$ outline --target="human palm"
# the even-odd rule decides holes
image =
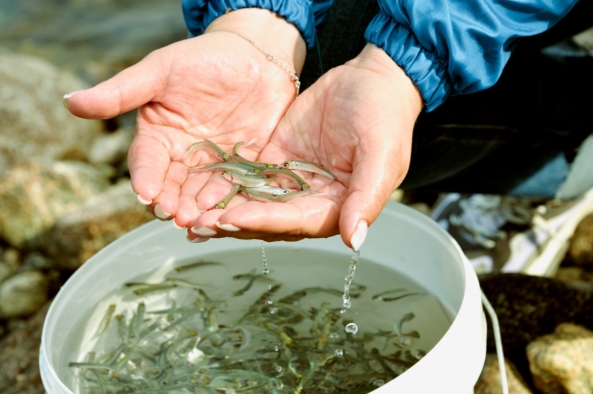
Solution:
[[[278,163],[292,159],[299,159],[319,164],[335,176],[333,181],[321,175],[299,172],[310,185],[312,194],[283,203],[264,203],[237,198],[228,210],[213,210],[202,214],[194,224],[194,228],[216,228],[215,223],[231,224],[242,230],[231,235],[240,238],[261,238],[267,240],[296,240],[307,237],[325,237],[341,233],[345,243],[350,245],[350,238],[360,222],[372,223],[387,202],[390,195],[404,178],[409,164],[413,124],[421,108],[420,96],[404,73],[381,51],[379,64],[364,50],[362,56],[325,74],[292,104],[259,156],[260,161]]]
[[[243,156],[254,159],[262,147],[268,143],[271,134],[295,96],[295,89],[286,73],[268,60],[244,39],[228,32],[213,32],[199,37],[182,41],[153,52],[141,62],[94,88],[76,94],[68,100],[68,107],[74,114],[85,117],[108,118],[138,107],[137,132],[128,156],[133,188],[161,218],[173,215],[178,225],[185,226],[198,216],[201,210],[210,209],[227,190],[225,181],[209,173],[192,171],[193,167],[214,162],[207,150],[200,150],[188,157],[185,152],[194,142],[209,139],[228,152],[236,142],[245,141],[250,144],[240,152]],[[201,53],[208,55],[194,56]]]

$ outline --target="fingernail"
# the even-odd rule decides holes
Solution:
[[[231,232],[236,232],[241,230],[240,228],[231,224],[222,224],[219,222],[216,223],[216,224],[220,229]]]
[[[138,193],[137,197],[139,202],[144,205],[148,205],[152,203],[152,200],[147,200],[143,199]]]
[[[186,238],[189,242],[194,243],[201,243],[209,240],[211,238],[203,237],[199,237],[192,239],[188,236]]]
[[[174,227],[177,229],[182,230],[186,228],[181,226],[180,226],[173,220],[172,222]]]
[[[159,203],[154,208],[154,213],[156,217],[162,220],[166,220],[170,218],[171,214],[164,211]]]
[[[366,221],[362,220],[358,225],[354,233],[351,238],[351,242],[352,248],[355,251],[359,251],[359,250],[363,243],[366,237],[368,230],[368,226]]]
[[[67,94],[63,96],[63,101],[62,99],[63,106],[67,109],[69,109],[68,103],[68,99],[69,99],[75,95],[77,93],[81,91],[79,90]]]
[[[217,231],[213,229],[204,226],[197,229],[193,227],[189,230],[193,233],[199,236],[208,237],[210,237],[217,234]]]

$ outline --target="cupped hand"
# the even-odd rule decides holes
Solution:
[[[228,152],[236,142],[243,141],[251,143],[240,154],[253,160],[269,141],[271,134],[295,97],[295,87],[287,72],[272,62],[251,43],[233,33],[239,33],[275,56],[292,71],[300,71],[305,57],[305,44],[296,28],[267,10],[257,9],[242,9],[223,16],[214,21],[203,35],[176,43],[153,52],[140,62],[93,88],[75,93],[67,101],[68,108],[75,115],[86,118],[109,118],[139,107],[136,136],[130,149],[128,159],[133,189],[158,218],[165,219],[173,217],[179,227],[187,226],[204,210],[211,208],[226,191],[226,181],[206,172],[191,171],[192,167],[217,162],[216,158],[206,150],[198,150],[188,157],[185,151],[194,143],[208,138]]]
[[[204,213],[197,218],[188,236],[197,242],[212,237],[231,236],[239,238],[258,238],[266,240],[296,240],[308,237],[326,237],[340,233],[345,244],[357,250],[364,239],[366,229],[377,217],[386,204],[391,194],[404,179],[410,162],[413,125],[422,108],[422,102],[419,92],[402,70],[379,48],[369,43],[357,58],[328,72],[296,99],[270,138],[269,142],[261,152],[258,161],[277,163],[292,159],[297,159],[319,164],[335,176],[333,181],[321,175],[303,172],[298,172],[311,186],[312,194],[283,203],[250,201],[244,197],[235,198],[227,209],[215,209]]]

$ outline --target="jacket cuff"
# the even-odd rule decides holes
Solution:
[[[266,9],[271,11],[286,19],[286,21],[295,25],[300,32],[309,49],[313,48],[315,43],[315,20],[314,13],[308,1],[302,0],[182,0],[182,6],[185,20],[189,30],[193,36],[203,34],[207,27],[217,18],[225,13],[227,9],[235,10],[250,7]]]
[[[427,112],[432,111],[445,101],[451,90],[451,84],[447,73],[446,62],[435,53],[427,50],[420,45],[413,32],[384,13],[378,13],[370,23],[365,33],[365,40],[383,49],[404,71],[420,91]]]

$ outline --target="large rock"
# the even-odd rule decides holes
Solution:
[[[0,236],[13,245],[19,247],[35,245],[37,240],[46,231],[54,225],[57,219],[71,211],[90,198],[100,193],[109,186],[109,181],[103,174],[92,166],[83,162],[67,161],[47,163],[33,163],[23,164],[14,168],[4,177],[0,181]]]
[[[588,214],[579,224],[576,229],[570,242],[569,251],[570,260],[576,264],[580,265],[593,267],[593,214]]]
[[[31,56],[0,51],[0,175],[16,164],[33,159],[47,159],[56,160],[66,158],[86,158],[89,143],[96,137],[103,133],[103,125],[101,121],[80,119],[70,114],[61,103],[63,95],[70,92],[87,88],[84,82],[70,73],[60,70],[45,60]]]
[[[488,354],[481,374],[474,388],[474,394],[500,394],[502,391],[501,379],[499,365],[497,357],[495,354]],[[508,384],[509,394],[532,394],[532,392],[512,363],[505,359],[505,368]]]
[[[48,281],[42,273],[38,271],[25,271],[15,275],[0,283],[0,319],[4,319],[29,316],[36,311],[47,302],[48,285]]]
[[[593,332],[588,330],[583,327],[567,323],[563,323],[558,326],[553,334],[546,335],[529,344],[527,348],[527,355],[529,360],[535,386],[539,390],[545,394],[593,394]]]
[[[148,213],[145,206],[139,203],[136,195],[132,190],[130,182],[126,180],[89,200],[58,220],[51,230],[47,232],[43,243],[46,251],[62,268],[73,270],[77,268],[95,253],[114,240],[142,224],[154,219],[153,215]]]

